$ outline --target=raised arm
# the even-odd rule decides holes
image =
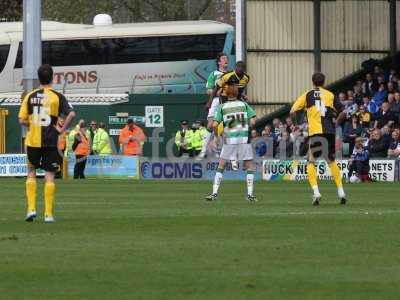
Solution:
[[[307,93],[305,93],[299,97],[294,103],[290,111],[290,115],[292,119],[295,117],[296,112],[301,111],[299,110],[304,110],[306,106],[306,97]]]

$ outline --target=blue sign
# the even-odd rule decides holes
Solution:
[[[208,180],[213,180],[216,171],[218,166],[218,160],[208,161],[197,161],[192,159],[176,160],[161,159],[157,160],[149,160],[141,159],[140,170],[141,178],[146,179],[185,179]],[[246,171],[242,169],[242,163],[239,163],[239,170],[233,171],[230,164],[228,164],[224,174],[224,179],[229,180],[244,180],[246,177]],[[262,177],[262,162],[260,161],[255,162],[256,167],[255,179],[259,181]]]
[[[199,162],[189,161],[191,162],[186,162],[154,161],[145,161],[141,163],[141,174],[142,178],[147,179],[202,179],[203,175],[203,171],[202,164]]]
[[[139,175],[138,170],[138,157],[134,156],[109,156],[88,156],[85,171],[85,177],[106,178],[133,178],[138,179]],[[73,177],[75,161],[75,157],[70,157],[68,160],[68,175]]]
[[[4,154],[0,156],[0,177],[22,177],[27,176],[28,169],[27,164],[28,162],[26,154]],[[44,171],[39,169],[35,171],[37,176],[44,176]]]

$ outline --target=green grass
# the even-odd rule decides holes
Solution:
[[[210,189],[211,182],[178,182],[102,181],[98,180],[57,182],[56,224],[43,224],[42,217],[30,224],[23,222],[25,210],[24,181],[16,179],[1,179],[0,187],[0,299],[288,299],[398,299],[400,288],[400,184],[346,185],[350,203],[345,207],[338,205],[333,184],[322,184],[321,191],[324,196],[321,207],[312,207],[307,183],[257,183],[256,190],[259,200],[255,206],[244,201],[245,182],[223,182],[219,203],[206,203],[202,198]]]

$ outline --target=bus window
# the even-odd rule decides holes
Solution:
[[[162,60],[167,61],[199,60],[206,60],[215,59],[218,53],[223,51],[225,40],[225,34],[220,35],[202,35],[180,36],[169,36],[161,37],[161,40],[160,44]]]
[[[10,45],[0,45],[0,73],[2,72],[6,64],[9,53],[10,47]]]
[[[160,61],[160,54],[159,37],[139,37],[137,38],[122,38],[114,39],[117,46],[114,50],[114,60],[112,63],[118,64],[129,63],[138,63],[155,62]]]
[[[65,40],[43,41],[42,46],[42,61],[53,66],[71,66],[112,64],[141,63],[194,60],[214,60],[218,53],[223,51],[226,35],[224,34],[209,35],[164,36],[162,37],[140,37],[114,38],[71,40]],[[22,68],[22,42],[19,45],[15,68]]]

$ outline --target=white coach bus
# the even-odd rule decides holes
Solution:
[[[233,26],[212,21],[190,21],[120,24],[95,25],[71,24],[49,21],[42,21],[42,61],[53,66],[55,71],[54,81],[55,89],[69,93],[194,93],[201,93],[205,91],[205,82],[208,75],[216,67],[215,60],[218,53],[226,52],[234,63]],[[0,22],[0,93],[20,93],[22,89],[22,48],[23,26],[21,22]]]

